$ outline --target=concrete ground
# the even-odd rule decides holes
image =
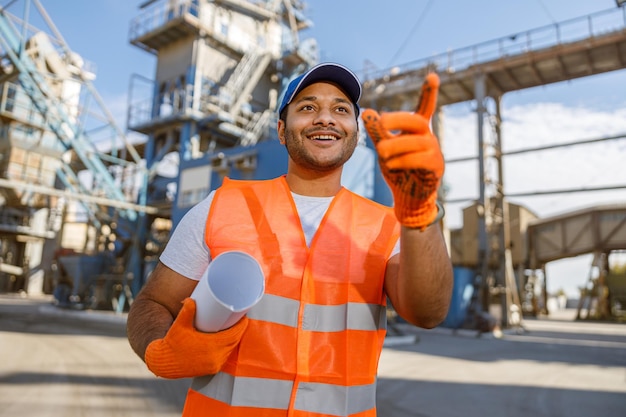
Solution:
[[[405,325],[400,327],[408,338],[389,338],[390,344],[384,349],[379,366],[378,415],[385,417],[433,417],[534,416],[557,417],[622,416],[626,409],[626,324],[575,322],[573,310],[554,313],[550,319],[524,320],[525,331],[506,330],[501,338],[441,328],[424,330]],[[189,380],[168,381],[154,377],[131,350],[125,336],[125,316],[110,312],[74,311],[56,308],[48,297],[24,298],[3,293],[0,297],[0,416],[40,417],[117,416],[179,416]]]

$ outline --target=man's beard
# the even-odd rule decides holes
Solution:
[[[294,139],[294,136],[287,128],[285,131],[285,143],[287,151],[291,159],[298,165],[308,169],[322,171],[331,171],[341,167],[348,161],[354,152],[358,139],[358,132],[356,131],[351,135],[340,140],[341,142],[341,151],[336,154],[333,158],[322,160],[308,151],[303,142],[310,139],[304,138],[299,141]]]

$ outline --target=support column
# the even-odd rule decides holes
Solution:
[[[486,217],[488,200],[486,200],[485,189],[485,164],[484,125],[486,90],[486,78],[484,74],[477,74],[475,78],[475,93],[477,120],[478,154],[479,189],[478,210],[478,274],[476,278],[475,290],[478,294],[477,301],[479,305],[480,311],[488,311],[488,302],[487,283],[489,251],[487,240]]]

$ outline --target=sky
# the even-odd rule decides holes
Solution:
[[[302,38],[316,38],[322,61],[338,61],[360,73],[365,66],[384,69],[431,56],[618,7],[614,0],[389,0],[384,2],[369,0],[308,0],[307,15],[315,25],[302,33]],[[502,99],[503,131],[503,150],[510,150],[626,134],[626,69],[605,74],[506,94]],[[108,107],[124,129],[128,90],[132,73],[153,78],[156,58],[129,43],[128,30],[131,20],[139,14],[139,6],[144,0],[41,0],[42,4],[71,49],[96,66],[94,85]],[[626,184],[626,139],[583,145],[504,158],[504,192],[517,193],[533,191]],[[446,159],[477,155],[475,103],[467,102],[444,107],[443,150]],[[511,199],[541,217],[551,216],[605,203],[626,203],[626,188],[618,191],[563,194]],[[564,289],[571,297],[578,294],[577,288],[585,284],[590,270],[591,256],[549,263],[547,269],[549,292]],[[445,180],[451,199],[478,197],[478,173],[476,163],[447,164]],[[469,202],[449,205],[446,220],[449,228],[462,227],[461,211]]]

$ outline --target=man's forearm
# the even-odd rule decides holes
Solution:
[[[170,312],[164,307],[155,302],[140,296],[133,303],[130,309],[127,320],[127,334],[130,345],[135,352],[141,359],[145,361],[145,352],[150,342],[164,337],[174,320]]]
[[[453,284],[452,266],[439,225],[431,225],[423,231],[402,227],[400,261],[397,282],[398,306],[394,305],[399,314],[412,323],[421,327],[431,328],[439,324],[446,316],[449,306]]]

